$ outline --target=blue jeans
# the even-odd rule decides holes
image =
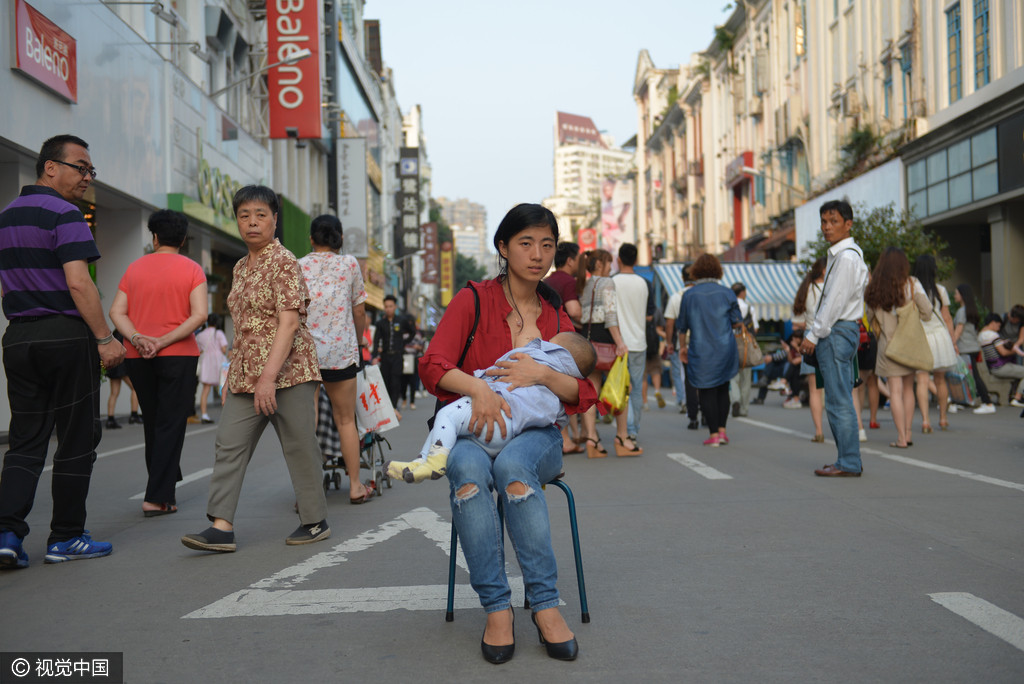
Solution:
[[[677,405],[682,406],[686,400],[685,394],[684,377],[683,365],[678,353],[678,349],[675,349],[670,356],[670,375],[675,394]]]
[[[628,401],[627,424],[627,431],[629,435],[639,435],[639,426],[642,410],[642,383],[646,367],[646,354],[645,350],[635,351],[630,350],[628,354],[628,361],[627,366],[630,379],[630,391]]]
[[[547,505],[541,486],[557,477],[562,467],[562,434],[554,427],[528,429],[516,437],[493,459],[479,445],[468,439],[459,439],[449,455],[447,465],[453,521],[460,537],[470,574],[470,581],[487,613],[509,609],[511,594],[505,570],[504,542],[493,491],[504,497],[503,507],[509,535],[523,575],[526,594],[533,611],[558,606],[557,566],[552,546]],[[522,496],[511,495],[505,490],[514,482],[526,484],[527,492]],[[476,485],[468,494],[460,497],[457,493],[468,485]]]
[[[818,342],[816,353],[824,383],[825,397],[825,408],[833,436],[837,445],[838,457],[835,467],[850,472],[862,472],[856,413],[852,398],[854,375],[854,363],[859,342],[859,324],[853,321],[839,321],[834,325],[830,334]]]

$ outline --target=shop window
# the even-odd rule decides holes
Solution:
[[[950,179],[949,184],[949,206],[954,207],[961,206],[970,203],[972,199],[972,182],[971,173],[964,173]]]
[[[998,154],[997,147],[996,129],[994,127],[972,137],[972,165],[976,167],[997,159]]]
[[[991,163],[974,170],[973,175],[973,189],[974,199],[979,199],[995,195],[998,191],[998,172],[996,163]]]
[[[947,183],[940,183],[929,187],[928,191],[928,215],[933,215],[947,210],[949,206]]]

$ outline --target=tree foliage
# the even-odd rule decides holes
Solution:
[[[862,250],[869,269],[873,269],[883,251],[891,245],[904,250],[912,266],[918,255],[931,254],[936,258],[938,271],[937,280],[942,283],[952,277],[955,267],[955,259],[941,254],[949,245],[935,234],[926,231],[920,221],[906,211],[898,214],[893,204],[869,209],[861,202],[854,206],[854,219],[851,235]],[[808,268],[817,259],[826,255],[829,245],[820,234],[816,240],[808,245],[809,255],[800,262]]]
[[[467,280],[479,281],[487,277],[488,271],[485,265],[478,264],[472,257],[461,254],[456,251],[453,277],[456,290],[460,289],[465,286]],[[438,225],[438,245],[451,242],[454,250],[454,238],[450,227],[444,219],[439,204],[432,200],[429,216],[430,220]]]

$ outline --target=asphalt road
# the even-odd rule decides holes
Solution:
[[[580,660],[570,664],[547,659],[525,611],[517,610],[517,656],[499,669],[483,661],[478,646],[484,619],[462,569],[455,622],[443,621],[449,515],[446,482],[396,486],[364,506],[349,505],[346,490],[328,492],[332,539],[308,546],[286,547],[283,539],[297,526],[293,495],[275,436],[267,431],[249,468],[236,521],[237,553],[216,555],[193,552],[179,544],[181,534],[202,531],[216,426],[188,426],[176,515],[143,519],[139,497],[145,486],[141,427],[105,432],[92,481],[88,523],[94,538],[115,544],[108,558],[53,565],[42,564],[50,510],[49,478],[41,480],[26,545],[31,567],[0,574],[0,651],[123,651],[127,682],[482,681],[493,676],[587,682],[1024,682],[1024,443],[1018,409],[1004,408],[990,416],[952,415],[950,431],[916,435],[911,450],[890,449],[895,432],[887,412],[864,446],[865,475],[859,479],[817,479],[812,469],[834,460],[834,445],[812,443],[809,411],[784,410],[776,394],[744,419],[729,419],[730,446],[702,448],[705,431],[690,431],[673,407],[645,411],[641,426],[642,458],[589,460],[583,454],[565,457],[566,478],[576,493],[591,621],[581,625],[564,496],[548,487],[565,616],[580,641]],[[388,436],[396,460],[411,458],[424,437],[427,399]],[[611,452],[612,426],[599,427]],[[510,576],[520,576],[509,544]]]

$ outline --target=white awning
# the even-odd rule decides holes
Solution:
[[[792,304],[804,274],[804,267],[797,263],[755,262],[757,263],[723,263],[723,276],[721,283],[728,287],[737,282],[742,282],[747,287],[747,302],[753,305],[759,319],[772,320],[787,320],[792,318]],[[682,271],[683,263],[655,264],[655,272],[669,295],[683,288]]]

